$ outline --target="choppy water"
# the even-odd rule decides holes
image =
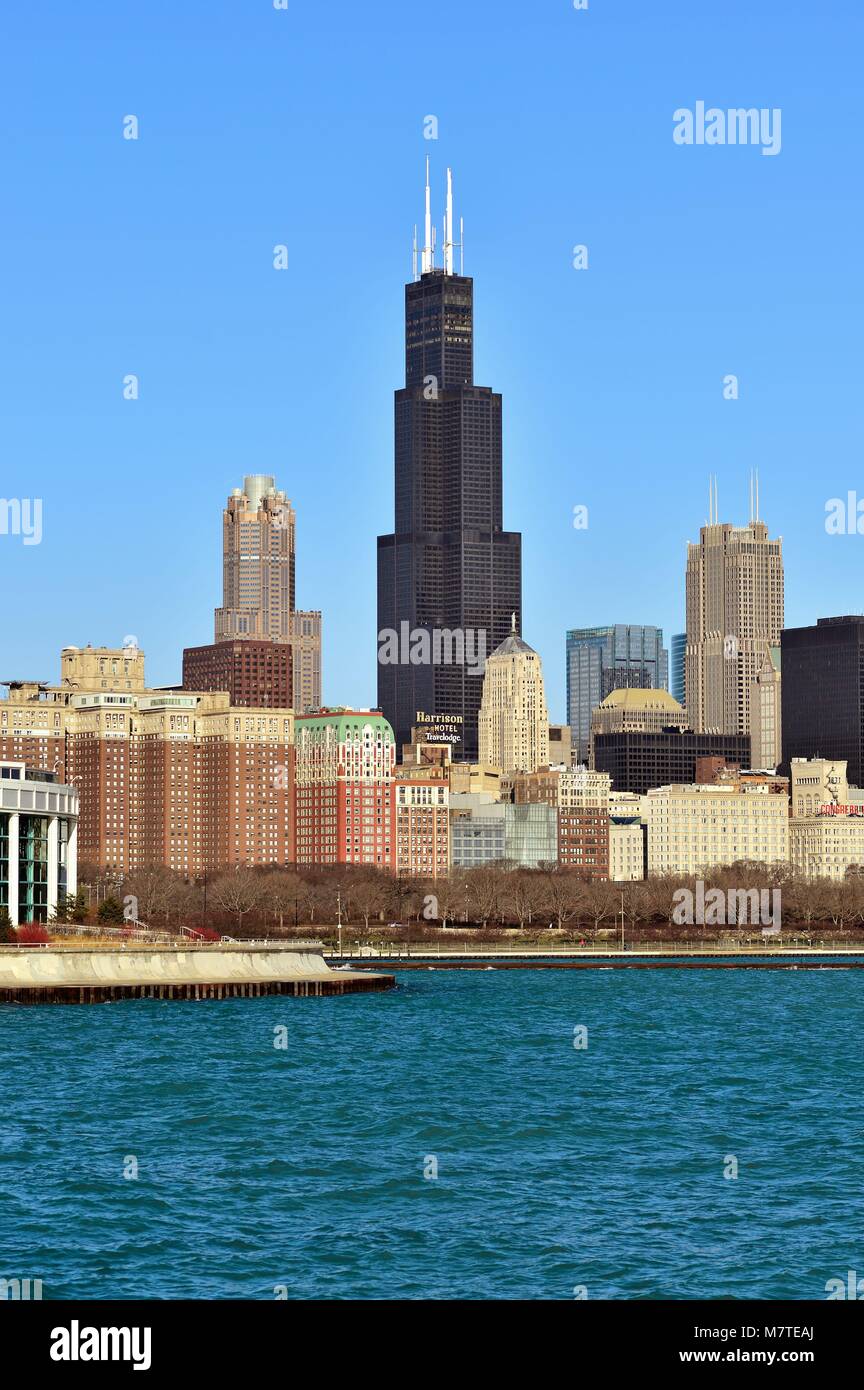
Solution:
[[[228,1297],[272,1299],[282,1285],[290,1298],[569,1298],[584,1284],[589,1298],[824,1298],[826,1280],[864,1269],[861,1175],[864,1170],[864,1097],[861,1082],[864,977],[858,971],[489,971],[406,971],[390,995],[301,1000],[273,998],[202,1003],[130,1002],[115,1005],[0,1009],[0,1277],[43,1278],[45,1298]],[[574,1049],[574,1026],[588,1027],[588,1048]],[[288,1049],[273,1047],[281,1025],[287,1029]]]

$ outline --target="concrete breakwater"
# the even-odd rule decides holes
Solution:
[[[187,949],[100,949],[0,948],[0,1003],[93,1003],[132,998],[183,999],[217,999],[282,994],[300,997],[337,995],[385,990],[396,985],[393,975],[330,968],[319,953],[286,949],[210,947]]]

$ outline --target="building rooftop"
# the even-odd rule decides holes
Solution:
[[[599,708],[604,709],[622,708],[636,710],[651,709],[664,709],[670,712],[684,713],[683,708],[669,692],[660,689],[631,687],[613,690],[601,703]]]

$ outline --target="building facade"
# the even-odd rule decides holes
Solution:
[[[541,663],[538,655],[515,631],[515,626],[504,642],[487,658],[479,717],[479,761],[509,771],[532,771],[549,764],[549,724]]]
[[[450,865],[449,777],[446,768],[402,765],[395,770],[396,869],[399,874],[434,879],[448,874]]]
[[[228,499],[223,515],[223,604],[215,614],[215,638],[217,642],[234,638],[255,638],[287,642],[291,637],[290,616],[294,609],[295,557],[295,514],[284,491],[278,490],[272,475],[247,475],[241,488],[235,488]]]
[[[189,691],[225,691],[234,706],[262,708],[294,708],[293,691],[293,648],[286,643],[255,639],[225,641],[183,650],[183,689]]]
[[[573,756],[576,762],[586,762],[590,755],[591,717],[594,710],[614,690],[628,688],[666,689],[668,685],[668,655],[663,645],[662,628],[650,626],[618,624],[604,627],[574,629],[567,632],[566,655],[567,720],[572,732]]]
[[[667,692],[662,690],[632,688],[612,691],[592,713],[591,730],[593,738],[596,734],[661,732],[666,730],[687,728],[685,709]]]
[[[726,764],[748,769],[750,765],[750,736],[712,733],[696,733],[688,728],[658,732],[621,732],[595,735],[593,741],[593,765],[596,770],[609,773],[614,791],[627,791],[642,795],[652,788],[672,783],[690,783],[695,781],[697,760],[701,757],[718,757]]]
[[[0,909],[5,909],[13,926],[32,922],[47,923],[52,919],[64,898],[73,896],[77,888],[77,845],[78,793],[73,786],[57,782],[51,773],[29,769],[24,763],[1,761],[0,766]]]
[[[789,830],[788,797],[765,786],[731,785],[672,785],[655,788],[648,792],[644,801],[647,826],[648,876],[678,874],[685,876],[700,874],[714,867],[744,861],[781,865],[789,860]]]
[[[396,867],[394,774],[396,761],[393,729],[378,711],[337,708],[295,718],[296,757],[296,855],[298,864],[335,865],[341,864],[364,865],[391,871]]]
[[[781,640],[782,662],[782,763],[785,771],[793,758],[843,760],[848,763],[848,777],[858,787],[864,780],[864,615],[818,619],[816,625],[783,630]]]
[[[670,692],[674,698],[682,707],[686,707],[686,657],[687,637],[686,632],[672,635],[670,646],[671,653],[670,662]]]
[[[456,756],[472,762],[478,758],[478,718],[482,689],[482,660],[505,640],[515,612],[517,631],[521,626],[521,536],[503,529],[501,395],[473,383],[473,279],[454,272],[452,227],[445,241],[443,266],[436,266],[431,239],[428,168],[426,234],[419,274],[405,289],[405,384],[395,396],[395,532],[378,538],[378,704],[394,728],[399,746],[408,741],[417,711],[462,717],[462,741]],[[425,640],[426,659],[415,658]],[[395,654],[390,644],[394,633],[399,644]]]
[[[496,863],[505,864],[512,868],[535,868],[557,862],[558,812],[554,806],[544,802],[528,804],[496,803],[488,793],[458,793],[451,795],[451,862],[454,869],[468,869]]]
[[[291,614],[291,646],[293,665],[292,687],[295,712],[299,714],[313,713],[322,707],[322,615],[320,610],[302,611],[298,610]]]
[[[782,761],[782,703],[781,650],[779,646],[770,646],[763,660],[750,694],[751,743],[751,759],[754,768],[777,769]]]
[[[844,814],[834,814],[826,811],[812,816],[797,816],[790,821],[790,857],[793,870],[804,878],[826,878],[839,882],[853,874],[857,877],[864,876],[864,805],[856,808],[844,807]]]
[[[127,690],[122,651],[117,653],[116,689],[102,688],[103,676],[97,672],[97,690],[90,690],[92,650],[67,648],[62,655],[63,683],[55,687],[25,682],[13,682],[7,699],[0,702],[0,757],[50,769],[56,777],[76,787],[80,803],[77,840],[77,860],[117,877],[157,864],[191,876],[237,866],[282,865],[293,862],[293,710],[233,706],[227,693],[147,690]],[[111,673],[112,653],[100,658]]]
[[[771,540],[764,522],[753,518],[747,526],[737,527],[712,519],[711,523],[701,528],[699,542],[688,544],[686,582],[687,649],[686,654],[686,705],[689,725],[697,731],[713,731],[749,735],[751,731],[750,705],[752,688],[770,648],[779,644],[784,614],[784,577],[781,539]]]

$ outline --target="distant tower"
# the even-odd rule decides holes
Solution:
[[[781,539],[770,540],[767,527],[759,518],[758,479],[750,482],[750,523],[741,527],[719,522],[716,479],[709,484],[709,522],[701,528],[699,542],[688,544],[686,580],[686,704],[690,726],[699,733],[707,730],[749,735],[751,731],[750,711],[752,688],[761,671],[772,659],[771,648],[779,646],[784,620],[784,577]]]
[[[290,641],[295,593],[295,513],[285,493],[276,489],[274,476],[252,475],[244,478],[243,489],[234,489],[223,514],[223,606],[215,611],[215,641],[246,637]]]
[[[501,396],[473,382],[473,279],[454,273],[455,229],[451,178],[448,170],[442,266],[436,266],[427,160],[424,235],[419,274],[413,281],[405,286],[405,386],[395,392],[395,531],[378,538],[378,704],[395,730],[397,747],[409,743],[418,712],[462,719],[461,758],[476,761],[482,678],[477,662],[415,659],[425,632],[428,652],[453,651],[450,634],[473,632],[486,653],[502,643],[511,627],[511,611],[521,623],[521,535],[503,530]],[[381,661],[383,634],[397,633],[400,646],[399,661]],[[436,633],[446,633],[445,642],[435,641]]]
[[[541,663],[538,654],[516,634],[514,617],[511,633],[487,659],[479,717],[479,761],[508,771],[533,772],[549,764],[549,725]]]

